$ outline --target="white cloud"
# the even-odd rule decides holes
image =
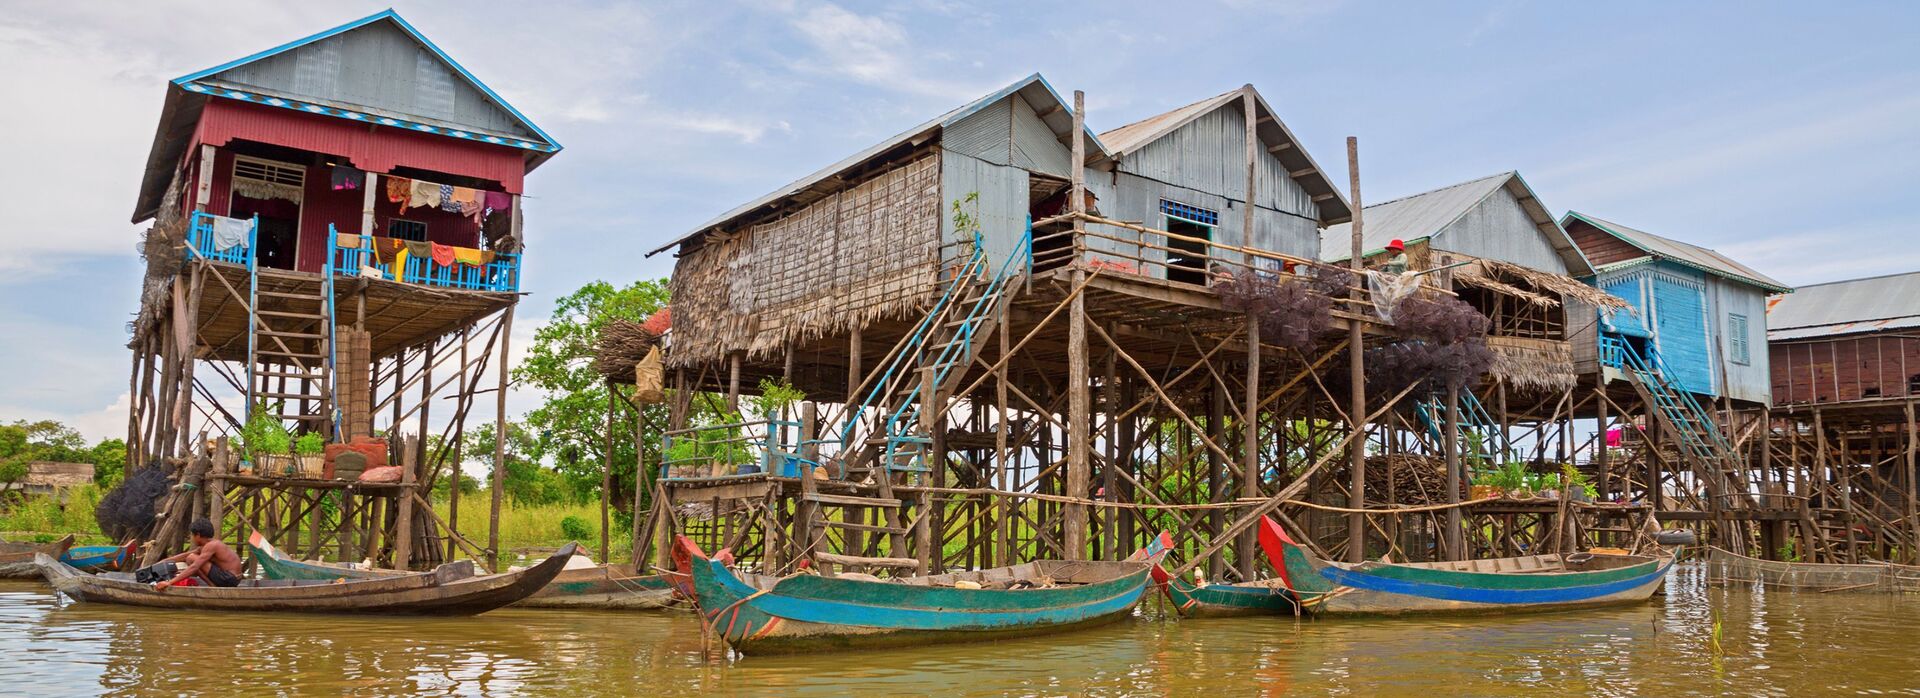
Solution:
[[[992,90],[992,86],[937,77],[930,67],[919,64],[919,58],[927,48],[925,42],[915,43],[901,23],[881,16],[860,14],[831,3],[823,3],[801,11],[791,24],[814,50],[816,58],[799,63],[801,68],[892,91],[951,100],[971,99]]]

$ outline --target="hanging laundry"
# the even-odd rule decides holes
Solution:
[[[406,241],[398,238],[384,237],[376,237],[373,241],[374,256],[379,263],[385,265],[394,265],[396,261],[406,250]]]
[[[465,187],[452,187],[449,198],[450,204],[446,210],[455,211],[473,219],[476,225],[480,224],[481,212],[484,207],[484,199],[480,191]]]
[[[389,202],[401,204],[401,212],[405,212],[410,196],[412,180],[408,178],[393,176],[389,175],[386,179],[386,192]]]
[[[491,212],[500,212],[509,210],[512,205],[512,195],[506,192],[486,191],[484,194],[484,206]]]
[[[454,257],[456,263],[469,266],[483,266],[481,258],[484,253],[483,251],[475,248],[463,247],[456,247],[454,250]]]
[[[454,197],[454,186],[444,184],[440,186],[440,198],[441,196],[440,208],[445,211],[458,213],[460,211],[458,202]]]
[[[361,236],[348,233],[337,233],[335,243],[336,249],[360,249],[362,240]]]
[[[419,180],[414,180],[411,185],[408,204],[402,209],[404,213],[405,207],[415,207],[438,208],[444,200],[442,194],[442,186],[435,183]]]
[[[431,259],[437,264],[441,266],[450,266],[454,264],[455,258],[455,248],[452,246],[434,243],[430,243],[430,251]]]
[[[222,251],[238,246],[246,246],[254,222],[250,219],[243,219],[220,216],[213,216],[212,235],[215,250]]]
[[[330,184],[333,191],[358,190],[365,178],[364,171],[348,165],[336,165],[332,168]]]
[[[372,265],[363,265],[360,269],[359,275],[366,278],[385,279],[387,278],[386,274],[378,268]]]
[[[408,254],[412,256],[424,259],[431,259],[433,244],[428,242],[412,241],[406,241],[405,244]]]
[[[410,254],[410,249],[404,244],[395,256],[395,260],[392,266],[392,280],[404,282],[406,279],[406,269]]]

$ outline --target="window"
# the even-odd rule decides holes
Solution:
[[[418,242],[427,242],[427,226],[425,222],[400,219],[390,219],[387,233],[389,237]]]
[[[298,204],[302,201],[305,169],[301,166],[241,155],[235,155],[230,186],[232,193],[250,198],[263,200],[280,199]]]
[[[1747,365],[1751,364],[1751,354],[1749,340],[1749,325],[1747,316],[1739,314],[1729,314],[1727,326],[1729,358],[1734,364]]]

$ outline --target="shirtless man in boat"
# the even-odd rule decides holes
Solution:
[[[167,558],[160,562],[186,563],[172,579],[154,583],[155,590],[162,591],[193,578],[193,583],[219,587],[233,587],[239,584],[242,564],[237,554],[222,541],[215,537],[215,529],[207,518],[198,518],[191,523],[189,529],[194,546],[187,551]]]

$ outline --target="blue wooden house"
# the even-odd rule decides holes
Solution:
[[[1768,367],[1766,313],[1768,294],[1792,292],[1790,287],[1720,253],[1574,211],[1566,214],[1560,222],[1594,266],[1592,284],[1632,305],[1630,311],[1605,312],[1584,333],[1579,358],[1593,371],[1603,345],[1622,346],[1663,364],[1668,382],[1695,395],[1761,405],[1770,402],[1771,381]]]

